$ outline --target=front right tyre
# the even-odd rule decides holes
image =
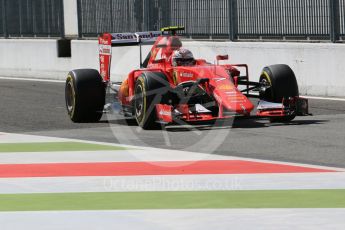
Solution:
[[[283,99],[287,99],[291,97],[298,97],[299,93],[297,81],[294,73],[292,69],[288,65],[282,64],[272,65],[264,68],[260,77],[260,83],[268,87],[265,91],[260,93],[260,99],[270,102],[278,103],[282,103]],[[295,114],[282,117],[271,117],[270,120],[272,122],[288,122],[294,119],[296,115]]]

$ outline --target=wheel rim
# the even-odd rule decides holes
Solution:
[[[138,85],[136,88],[135,93],[135,113],[137,118],[139,118],[143,115],[144,103],[143,96],[144,98],[142,85]]]
[[[73,113],[72,112],[74,108],[74,103],[75,101],[74,94],[75,96],[73,84],[70,82],[69,81],[66,87],[66,101],[67,109],[69,113]]]
[[[262,84],[266,86],[271,86],[269,82],[266,78],[262,78],[261,81]]]

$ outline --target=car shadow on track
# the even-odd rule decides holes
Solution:
[[[279,126],[293,126],[306,125],[323,124],[330,121],[326,120],[295,120],[288,122],[278,122],[270,123],[269,120],[265,119],[236,119],[233,124],[232,128],[266,128],[274,126],[274,127]]]
[[[117,119],[115,120],[108,120],[108,123],[111,125],[116,125],[129,126],[133,127],[131,126],[138,126],[138,125],[135,119]]]
[[[281,122],[271,123],[266,119],[262,118],[237,118],[233,120],[211,123],[207,123],[195,125],[179,125],[167,126],[163,128],[165,130],[169,132],[186,132],[196,130],[201,131],[205,131],[221,129],[242,129],[261,128],[265,128],[281,126],[295,126],[306,125],[323,124],[330,121],[328,120],[294,120],[290,122],[280,123]],[[115,125],[135,127],[138,126],[135,119],[117,119],[115,120],[101,121],[104,123],[109,123],[109,125]],[[156,130],[162,130],[157,128]]]
[[[219,129],[244,129],[261,128],[265,128],[281,126],[295,126],[306,125],[323,124],[330,121],[326,120],[297,120],[289,122],[283,123],[271,123],[266,119],[237,119],[232,122],[233,123],[227,124],[223,124],[225,123],[219,124],[201,126],[181,127],[176,126],[172,127],[167,127],[166,130],[170,132],[183,132],[196,130],[201,131],[205,131]]]
[[[270,126],[293,126],[306,125],[323,124],[329,122],[329,120],[295,120],[290,122],[284,123],[272,123],[268,125]]]

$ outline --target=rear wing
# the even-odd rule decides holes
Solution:
[[[127,44],[131,45],[150,44],[154,43],[157,39],[160,36],[164,35],[164,32],[160,31],[152,31],[150,32],[146,32],[126,33],[121,33],[111,34],[112,36],[112,46],[123,46]]]
[[[112,47],[119,46],[129,46],[145,44],[151,44],[155,42],[159,36],[166,35],[168,34],[164,31],[150,31],[146,32],[124,33],[105,33],[99,37],[99,45],[111,45]]]
[[[104,81],[107,82],[110,80],[110,71],[111,61],[112,47],[127,46],[140,46],[140,59],[141,57],[141,45],[152,44],[162,35],[167,35],[168,33],[164,31],[150,31],[146,32],[124,33],[105,33],[98,37],[99,48],[100,68],[100,73]]]

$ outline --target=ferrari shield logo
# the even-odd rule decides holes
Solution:
[[[178,77],[178,73],[179,72],[175,71],[173,73],[173,80],[175,85],[179,84],[178,83],[178,80],[177,75]]]

